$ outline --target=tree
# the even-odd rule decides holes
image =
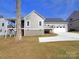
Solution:
[[[21,4],[21,1],[20,0],[16,0],[16,39],[21,40],[22,36],[21,31],[21,16],[20,14],[21,12],[20,13],[21,9],[20,11],[21,6],[20,8]]]

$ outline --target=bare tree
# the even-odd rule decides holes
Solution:
[[[21,31],[21,14],[20,16],[21,12],[20,13],[21,9],[20,11],[21,5],[21,1],[20,0],[16,0],[16,39],[21,40],[22,36]]]

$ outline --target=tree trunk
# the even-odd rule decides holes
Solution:
[[[16,39],[21,40],[22,37],[21,32],[21,21],[20,8],[21,4],[20,0],[16,0]]]

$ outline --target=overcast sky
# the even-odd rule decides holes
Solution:
[[[33,10],[35,10],[43,16],[47,18],[61,18],[65,19],[73,12],[71,11],[79,10],[79,0],[21,0],[21,15],[24,16],[31,12]],[[16,17],[16,0],[0,0],[0,15],[4,15],[3,16],[8,18],[9,16],[11,18],[12,16],[12,18],[15,17]]]

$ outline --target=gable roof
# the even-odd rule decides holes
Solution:
[[[72,11],[71,17],[75,18],[79,18],[79,11],[74,11],[73,13]]]
[[[34,13],[41,17],[43,19],[45,19],[45,17],[44,17],[34,10],[32,12],[25,16],[27,17],[31,14]]]
[[[67,22],[63,20],[64,19],[58,18],[47,18],[46,17],[45,22]]]
[[[75,20],[73,21],[77,20],[75,21],[79,20],[79,11],[73,11],[69,17],[68,16],[67,21],[69,21],[71,19]]]
[[[32,11],[41,17],[41,18],[45,19],[46,18],[34,10]]]

